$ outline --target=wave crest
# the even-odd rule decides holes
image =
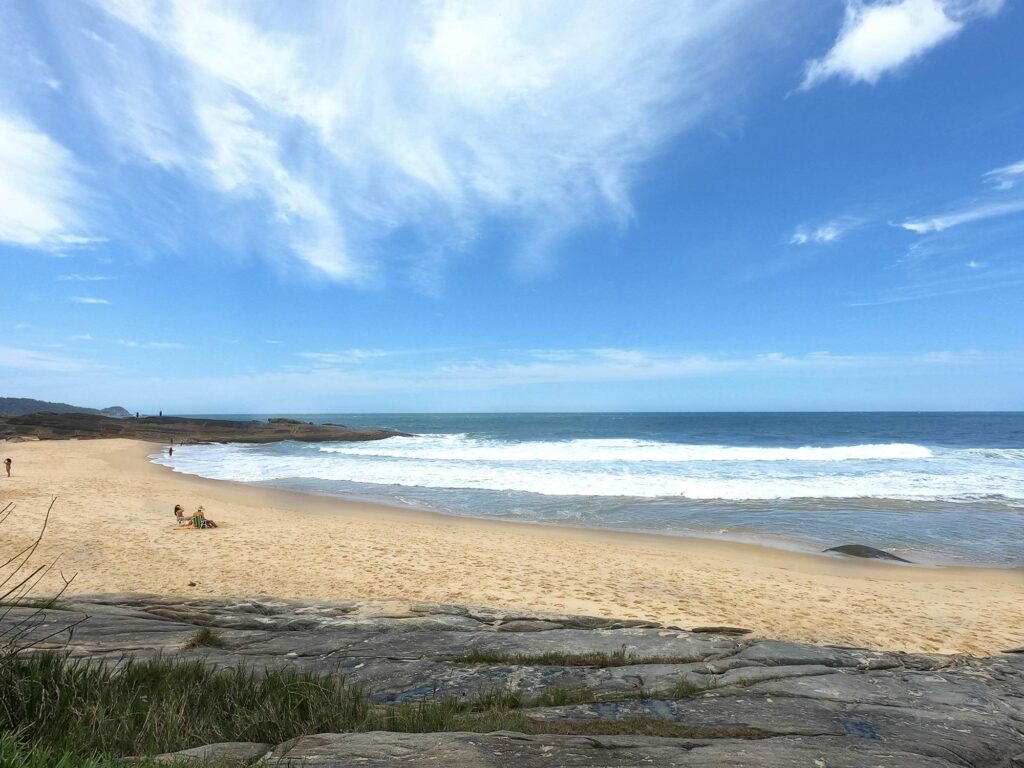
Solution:
[[[892,443],[826,447],[808,446],[794,448],[750,446],[729,446],[710,444],[683,444],[627,439],[583,439],[560,441],[507,442],[469,438],[462,435],[426,435],[415,438],[393,438],[387,441],[369,444],[330,444],[318,446],[320,451],[326,453],[377,458],[480,462],[650,462],[673,463],[698,462],[756,462],[797,461],[820,462],[879,460],[908,460],[933,458],[933,452],[926,447],[907,443]]]

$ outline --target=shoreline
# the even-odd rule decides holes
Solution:
[[[343,514],[347,506],[352,505],[424,518],[427,522],[460,521],[494,526],[500,529],[506,526],[536,528],[561,532],[578,532],[584,536],[606,537],[620,543],[632,539],[639,544],[653,545],[659,540],[679,541],[684,548],[719,544],[726,548],[751,549],[750,554],[776,552],[854,565],[860,564],[899,568],[917,568],[941,570],[992,571],[1020,572],[1024,589],[1024,566],[1003,566],[979,564],[959,564],[889,561],[881,559],[856,558],[817,549],[809,543],[794,539],[786,539],[792,546],[775,545],[759,540],[745,541],[738,538],[693,532],[677,533],[627,529],[604,528],[536,520],[515,520],[449,513],[408,505],[390,504],[383,500],[354,498],[310,491],[301,491],[234,480],[211,478],[182,471],[152,461],[152,451],[144,454],[148,463],[159,471],[176,477],[218,485],[227,485],[242,489],[251,489],[281,496],[281,501],[289,500],[319,514]],[[154,453],[163,453],[158,444],[143,443],[158,449]],[[320,500],[321,504],[311,504],[312,499]]]
[[[654,621],[676,626],[729,625],[749,628],[757,635],[797,641],[929,652],[991,654],[1024,642],[1024,621],[1014,607],[1024,595],[1024,569],[900,564],[844,558],[719,539],[533,524],[458,516],[193,476],[150,462],[149,455],[163,450],[159,444],[116,439],[99,441],[59,441],[15,444],[15,476],[0,485],[0,500],[18,502],[13,538],[30,536],[53,492],[60,497],[40,556],[64,555],[62,562],[78,573],[73,594],[134,591],[199,597],[271,594],[281,597],[333,599],[354,597],[462,603]],[[200,504],[222,527],[214,531],[176,531],[171,509],[180,502],[190,511]]]
[[[465,520],[514,526],[532,526],[563,531],[580,531],[617,536],[633,536],[658,539],[666,538],[688,542],[717,542],[722,544],[824,558],[834,561],[851,562],[851,557],[829,552],[808,541],[755,531],[746,536],[735,536],[694,531],[665,531],[625,528],[605,528],[572,523],[567,521],[555,522],[544,520],[499,518],[428,509],[411,504],[391,503],[385,499],[364,498],[311,491],[282,488],[270,482],[263,484],[235,480],[207,477],[153,462],[153,454],[147,452],[146,457],[150,464],[175,476],[217,483],[276,492],[301,498],[316,498],[343,505],[354,504],[443,519]],[[983,563],[950,563],[922,560],[904,561],[862,558],[852,562],[873,562],[899,567],[917,567],[943,569],[972,569],[1020,571],[1024,580],[1024,565],[1002,565]],[[833,546],[858,542],[837,541]],[[146,443],[156,448],[158,444]]]

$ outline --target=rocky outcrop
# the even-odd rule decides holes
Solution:
[[[209,419],[174,417],[111,418],[103,415],[76,413],[34,413],[20,416],[0,417],[0,439],[51,439],[128,438],[154,442],[195,443],[227,442],[246,443],[268,443],[289,440],[309,442],[377,440],[397,436],[410,436],[393,430],[352,428],[334,424],[316,424],[288,419],[272,419],[268,421]]]
[[[521,709],[534,733],[392,733],[310,734],[279,745],[245,744],[208,745],[190,752],[197,759],[241,756],[257,765],[330,768],[355,765],[373,768],[398,763],[409,766],[761,766],[1014,767],[1024,766],[1024,657],[1016,654],[986,658],[899,653],[793,643],[743,636],[694,632],[642,622],[402,601],[307,602],[264,598],[240,600],[189,600],[141,595],[108,595],[77,599],[51,611],[35,630],[41,636],[87,615],[70,636],[46,641],[74,656],[117,663],[127,655],[196,658],[210,665],[295,669],[342,676],[361,685],[380,706],[445,696],[463,700],[497,688],[536,696],[553,689],[588,690],[593,695],[584,703]],[[633,735],[628,726],[639,719],[688,727],[695,737]],[[215,628],[225,647],[188,647],[199,626]]]

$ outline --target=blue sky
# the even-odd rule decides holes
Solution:
[[[1013,0],[586,2],[306,2],[272,2],[8,0],[0,15],[0,394],[170,412],[285,412],[531,410],[1022,409],[1024,397],[1024,6]]]

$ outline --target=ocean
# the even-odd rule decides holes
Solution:
[[[506,414],[279,414],[311,421],[393,429],[418,435],[367,443],[186,445],[153,460],[184,473],[460,515],[540,523],[733,539],[796,549],[819,550],[845,543],[861,543],[885,549],[916,562],[1024,567],[1024,413],[510,413]],[[225,413],[224,418],[267,418]]]

